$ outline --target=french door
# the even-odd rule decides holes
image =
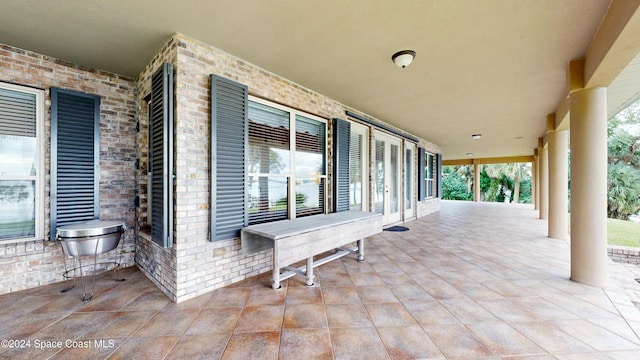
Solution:
[[[400,189],[401,177],[401,165],[402,161],[401,152],[401,139],[379,132],[375,132],[374,161],[374,211],[383,215],[383,224],[389,224],[401,221],[401,193]]]

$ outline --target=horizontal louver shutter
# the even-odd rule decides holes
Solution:
[[[211,74],[211,224],[210,241],[229,239],[240,235],[240,230],[246,225],[246,216],[245,212],[246,196],[245,187],[246,181],[245,154],[248,138],[247,106],[248,92],[248,86]]]
[[[99,115],[100,100],[98,96],[51,88],[51,132],[51,240],[54,240],[57,227],[83,221],[97,219],[99,215]]]
[[[424,148],[418,148],[418,168],[417,166],[418,174],[418,201],[424,200],[426,196],[426,154]]]
[[[335,212],[347,211],[350,209],[349,200],[349,187],[350,183],[349,174],[349,168],[350,132],[350,125],[347,121],[339,119],[334,119],[333,124],[334,141],[333,142],[334,178],[334,204]]]
[[[4,135],[26,137],[36,137],[36,97],[34,94],[15,91],[4,89],[0,89],[0,134]]]
[[[151,229],[153,241],[163,247],[171,247],[173,243],[173,121],[173,70],[171,64],[166,63],[152,76],[152,81],[150,121],[150,161],[152,196],[151,206],[152,218]]]
[[[442,194],[442,155],[440,154],[436,154],[436,174],[437,188],[437,192],[436,196],[441,198]]]

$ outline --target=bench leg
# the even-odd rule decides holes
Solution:
[[[307,279],[305,286],[313,286],[314,284],[314,278],[315,278],[313,270],[313,256],[312,256],[307,259],[306,269],[306,273]]]
[[[276,290],[281,288],[280,281],[280,270],[278,266],[279,265],[274,264],[274,266],[272,274],[272,281],[271,279],[273,289]]]
[[[364,239],[361,239],[357,241],[358,249],[358,262],[365,262],[364,242]]]

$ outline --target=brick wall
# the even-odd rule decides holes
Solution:
[[[45,103],[45,237],[49,232],[50,127],[50,88],[55,87],[95,94],[101,96],[100,119],[100,165],[101,169],[100,186],[100,218],[104,220],[124,220],[128,229],[123,236],[123,265],[132,265],[134,260],[134,245],[136,178],[135,166],[136,154],[136,141],[135,132],[136,118],[135,95],[135,83],[133,79],[81,66],[47,56],[5,45],[0,44],[0,81],[44,89]],[[62,275],[64,267],[62,253],[58,244],[45,241],[35,241],[23,243],[0,243],[0,293],[12,292],[63,280]],[[101,257],[110,260],[119,252],[113,251]]]
[[[176,40],[172,38],[164,46],[161,50],[138,76],[137,87],[137,111],[139,123],[137,137],[137,148],[139,164],[137,190],[140,205],[136,210],[138,241],[136,245],[136,262],[141,270],[172,300],[176,301],[176,248],[162,248],[151,240],[150,233],[147,229],[149,224],[148,215],[147,187],[149,163],[149,146],[148,142],[149,132],[149,121],[148,102],[144,100],[151,93],[151,76],[166,62],[173,64],[176,72]]]
[[[213,242],[209,242],[209,135],[210,129],[209,106],[209,74],[216,74],[247,85],[251,95],[263,98],[328,119],[336,117],[346,119],[345,110],[352,111],[377,122],[368,116],[324,96],[307,89],[213,47],[177,33],[139,77],[138,86],[140,99],[147,95],[150,84],[150,75],[166,60],[174,65],[175,94],[175,230],[174,247],[170,249],[160,249],[153,243],[144,248],[138,247],[137,261],[144,269],[151,268],[143,263],[165,263],[176,270],[175,287],[159,280],[162,276],[147,270],[150,277],[175,301],[182,301],[269,270],[272,258],[268,251],[249,256],[242,256],[239,238]],[[138,153],[142,164],[146,164],[148,128],[143,117],[143,109],[139,109],[141,122]],[[142,200],[139,212],[139,219],[145,219],[146,204],[145,175],[140,174],[138,188]],[[436,146],[425,141],[419,143],[433,152],[440,152]],[[432,204],[429,208],[421,210],[422,215],[437,208]],[[331,208],[331,184],[328,193],[328,208]],[[328,149],[329,163],[332,155],[330,143]],[[141,239],[141,244],[147,244],[149,240]],[[327,139],[331,140],[331,125]]]

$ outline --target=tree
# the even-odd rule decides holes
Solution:
[[[640,104],[636,103],[609,120],[608,124],[608,176],[607,211],[609,217],[618,219],[627,220],[630,215],[640,212],[640,136],[630,131],[640,123]]]

